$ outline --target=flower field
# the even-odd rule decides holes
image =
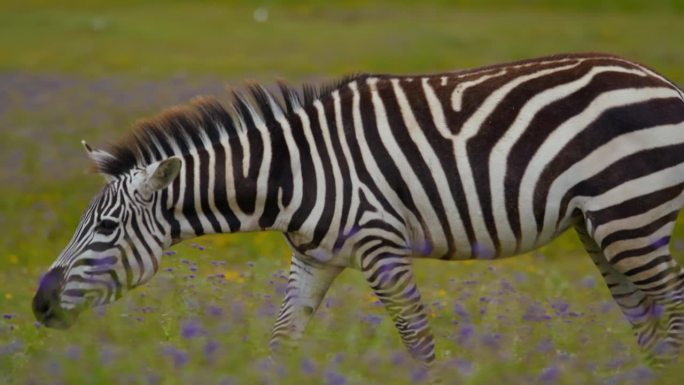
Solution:
[[[68,241],[86,204],[104,182],[91,169],[79,140],[98,146],[117,138],[136,120],[199,95],[227,96],[225,86],[239,87],[246,78],[273,85],[279,77],[294,83],[327,79],[354,72],[416,73],[442,71],[565,51],[609,51],[645,63],[680,85],[684,83],[684,6],[677,1],[619,2],[561,1],[554,7],[533,0],[527,8],[517,8],[507,1],[488,0],[477,6],[465,0],[451,6],[445,1],[368,3],[353,0],[332,5],[325,2],[264,1],[258,6],[247,1],[170,3],[68,1],[58,7],[39,0],[0,4],[0,193],[0,384],[326,384],[330,385],[423,383],[427,372],[408,357],[388,316],[356,271],[345,271],[331,288],[298,349],[275,362],[269,360],[268,341],[287,279],[289,253],[280,233],[211,235],[177,245],[165,254],[160,272],[149,284],[135,290],[115,304],[85,312],[70,331],[49,330],[34,322],[30,303],[40,277]],[[645,366],[630,329],[574,233],[569,233],[534,253],[494,262],[459,262],[419,261],[414,265],[436,339],[439,371],[447,384],[680,384],[684,376],[684,361],[659,373]],[[684,230],[678,225],[672,253],[684,264]]]

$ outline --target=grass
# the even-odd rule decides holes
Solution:
[[[358,1],[330,6],[322,2],[264,2],[269,18],[261,24],[252,18],[256,7],[247,2],[150,3],[72,1],[58,7],[38,0],[0,6],[0,186],[0,383],[235,384],[251,383],[398,384],[420,380],[423,372],[406,357],[392,325],[356,271],[347,271],[335,283],[299,349],[277,365],[266,361],[269,333],[282,293],[289,254],[279,234],[241,234],[206,237],[177,246],[155,279],[116,304],[84,314],[75,328],[64,333],[35,326],[29,308],[38,278],[68,240],[86,203],[102,184],[99,176],[91,175],[79,141],[83,138],[96,145],[117,138],[133,121],[198,94],[221,94],[224,83],[239,85],[241,79],[253,78],[267,83],[280,76],[294,81],[334,77],[354,71],[402,73],[440,71],[565,51],[611,51],[646,63],[676,82],[684,84],[684,54],[679,37],[684,35],[684,19],[679,2],[658,2],[653,9],[636,3],[563,1],[558,8],[536,2],[529,8],[518,8],[505,1],[490,0],[485,6],[450,6],[441,1],[366,4]],[[518,383],[588,384],[677,383],[683,372],[677,367],[659,376],[644,367],[630,330],[573,234],[567,234],[536,253],[491,263],[443,263],[428,261],[416,263],[420,286],[430,313],[445,378],[467,384]],[[675,254],[681,255],[682,233],[677,227]]]
[[[440,71],[564,51],[610,51],[655,65],[678,82],[683,82],[684,54],[676,37],[684,35],[681,14],[643,11],[638,13],[569,11],[561,12],[546,9],[501,11],[446,7],[431,1],[420,7],[406,4],[396,5],[349,6],[326,8],[321,5],[275,6],[268,8],[268,20],[262,24],[254,21],[253,14],[256,8],[243,5],[231,6],[207,2],[169,6],[155,2],[149,5],[125,5],[94,8],[58,9],[50,8],[8,9],[0,13],[0,20],[4,33],[0,34],[0,70],[55,71],[98,76],[115,72],[155,78],[181,73],[197,75],[215,74],[234,79],[248,77],[263,79],[275,76],[301,77],[310,76],[335,76],[355,71],[401,72]]]

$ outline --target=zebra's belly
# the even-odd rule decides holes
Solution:
[[[487,233],[483,231],[475,234],[476,242],[470,242],[464,234],[451,234],[455,244],[451,249],[447,243],[433,243],[429,254],[413,253],[419,257],[450,260],[487,260],[511,257],[532,251],[549,243],[565,232],[576,223],[578,219],[569,216],[559,221],[559,225],[551,228],[543,227],[541,233],[538,229],[536,222],[532,221],[521,223],[521,234],[519,238],[509,234],[503,234],[494,241],[486,237]]]
[[[536,239],[535,242],[522,245],[515,242],[505,242],[501,243],[499,250],[484,250],[475,245],[474,247],[469,244],[456,245],[456,250],[450,253],[437,251],[426,256],[419,256],[433,259],[456,260],[489,260],[506,258],[515,256],[535,250],[551,242],[566,231],[567,227],[561,229],[556,233]]]
[[[311,248],[313,234],[285,233],[286,239],[294,253],[300,257],[312,262],[343,267],[360,267],[360,261],[369,254],[394,252],[418,259],[425,258],[448,260],[470,260],[475,259],[488,260],[509,257],[533,250],[548,243],[561,234],[574,224],[575,220],[569,216],[556,222],[556,217],[551,216],[553,226],[543,226],[540,232],[532,212],[520,217],[529,219],[520,223],[520,237],[515,236],[511,231],[498,231],[494,237],[482,222],[473,221],[475,242],[470,240],[462,229],[449,233],[436,218],[431,218],[419,224],[414,221],[406,220],[407,226],[399,228],[396,232],[388,232],[373,226],[364,226],[360,222],[350,230],[342,232],[337,238],[324,237],[324,241]],[[366,219],[388,220],[386,216],[381,215],[382,210],[368,212]],[[558,212],[559,206],[551,203],[547,208],[551,212]],[[507,214],[496,210],[494,218],[505,218]],[[511,226],[506,222],[502,222],[499,229],[503,226]],[[405,234],[400,238],[399,233]]]

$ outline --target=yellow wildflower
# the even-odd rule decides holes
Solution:
[[[240,283],[244,282],[244,278],[240,276],[240,273],[233,271],[228,271],[223,273],[223,277],[228,281],[236,282]]]
[[[18,264],[19,260],[19,258],[15,255],[10,255],[8,258],[10,263],[13,264]]]
[[[379,300],[378,299],[373,293],[368,293],[366,296],[366,302],[369,303],[374,303]]]

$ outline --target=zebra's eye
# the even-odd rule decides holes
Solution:
[[[115,230],[117,229],[118,225],[119,224],[115,221],[110,219],[102,219],[97,225],[95,228],[95,231],[102,234],[110,234]]]

